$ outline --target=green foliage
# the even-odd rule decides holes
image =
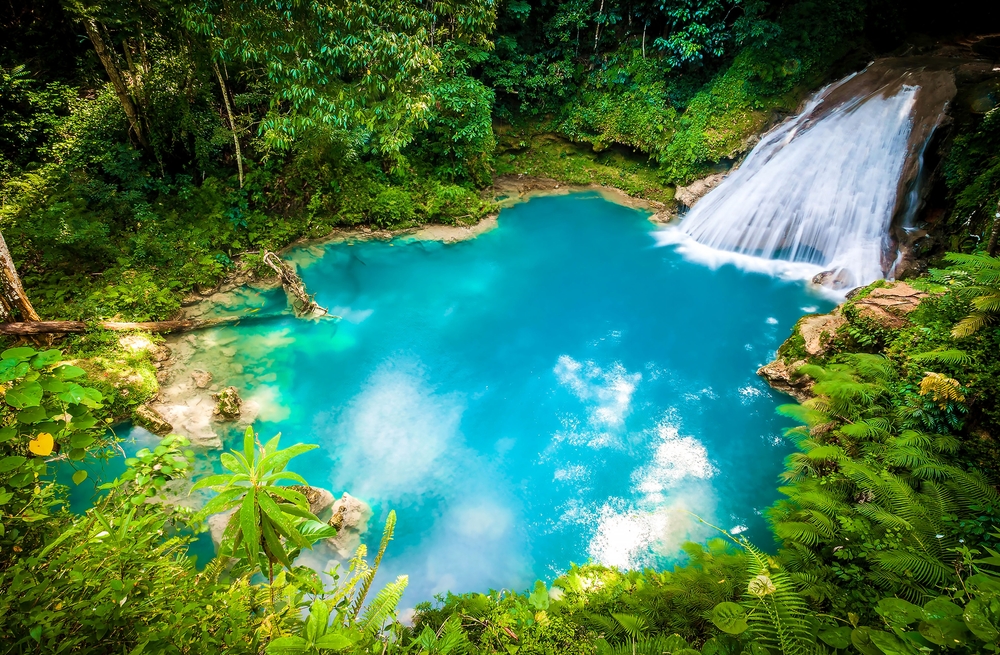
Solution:
[[[281,480],[292,480],[305,486],[306,482],[300,475],[284,470],[293,457],[317,448],[313,445],[299,444],[283,450],[278,448],[280,435],[276,436],[258,449],[255,442],[256,436],[251,425],[245,430],[243,452],[232,451],[221,456],[222,465],[231,473],[210,476],[200,480],[192,487],[191,492],[210,487],[218,493],[201,511],[202,516],[234,510],[227,525],[223,538],[222,556],[239,556],[251,571],[257,569],[272,581],[274,563],[289,567],[301,548],[311,548],[313,541],[336,535],[335,529],[323,526],[309,511],[309,503],[300,492],[275,484]]]

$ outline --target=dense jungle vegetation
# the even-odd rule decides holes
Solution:
[[[375,581],[379,560],[391,541],[393,514],[371,561],[365,548],[327,584],[295,557],[333,530],[310,514],[306,497],[281,483],[305,482],[284,468],[309,445],[280,449],[278,440],[248,431],[241,447],[220,457],[227,473],[196,481],[219,495],[199,512],[162,501],[165,484],[187,476],[195,455],[178,435],[136,455],[85,515],[66,510],[66,487],[52,482],[52,468],[118,452],[107,427],[157,392],[149,355],[122,351],[118,336],[97,328],[52,345],[7,343],[0,364],[0,652],[269,653],[685,655],[861,652],[865,655],[1000,651],[1000,402],[1000,259],[995,258],[1000,177],[1000,110],[980,112],[957,111],[940,156],[945,212],[927,252],[938,257],[930,274],[910,283],[928,296],[899,324],[878,323],[858,307],[881,282],[859,292],[841,309],[846,322],[818,356],[808,356],[794,336],[780,353],[815,382],[812,399],[781,409],[802,424],[787,433],[799,449],[787,462],[780,501],[768,512],[776,543],[752,544],[731,535],[687,547],[687,563],[670,571],[619,571],[586,564],[532,590],[449,595],[420,606],[411,625],[398,622],[395,609],[407,580]],[[885,0],[476,0],[471,2],[232,0],[5,0],[0,9],[0,228],[32,304],[43,319],[166,319],[189,293],[210,292],[227,276],[264,274],[261,253],[347,225],[392,230],[422,223],[472,224],[496,209],[489,188],[495,176],[514,173],[615,185],[633,194],[670,202],[673,187],[725,165],[747,150],[754,135],[795,108],[807,92],[881,54],[961,33],[989,31],[998,10],[975,2],[919,3]],[[199,569],[186,550],[209,514],[236,508],[218,557]],[[5,300],[6,320],[30,318]]]

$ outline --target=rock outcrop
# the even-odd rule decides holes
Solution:
[[[156,410],[147,405],[140,405],[134,410],[133,415],[134,421],[139,425],[153,433],[159,435],[165,435],[169,433],[173,430],[173,425]]]
[[[928,294],[917,290],[904,282],[897,282],[889,286],[877,288],[871,291],[866,297],[853,302],[853,306],[859,318],[867,319],[887,329],[898,329],[904,327],[907,323],[907,314],[915,310],[923,298],[928,298]]]
[[[838,307],[833,313],[807,317],[800,321],[798,328],[799,332],[803,338],[806,352],[811,356],[818,356],[824,353],[828,344],[840,327],[847,324],[846,320],[841,314]]]
[[[332,518],[327,522],[338,530],[338,534],[334,537],[327,540],[328,545],[337,551],[338,555],[343,558],[351,557],[361,542],[363,536],[367,531],[368,523],[373,514],[369,505],[345,492],[332,506]]]
[[[230,386],[211,396],[216,402],[215,415],[224,421],[234,421],[239,419],[241,414],[242,399],[240,397],[238,391],[235,387]]]
[[[335,501],[333,494],[328,490],[320,488],[302,485],[293,485],[288,488],[303,494],[306,498],[309,504],[311,513],[320,518],[323,513],[334,505]]]
[[[800,402],[807,400],[812,397],[811,389],[816,382],[808,376],[797,373],[797,368],[807,363],[804,359],[787,364],[780,358],[758,369],[757,374],[764,378],[772,388],[790,395]]]
[[[210,516],[206,521],[212,541],[217,550],[221,544],[223,536],[231,518],[238,508],[235,508],[228,511]]]
[[[675,192],[675,200],[686,207],[691,208],[703,197],[710,191],[719,185],[729,173],[715,173],[704,178],[697,180],[686,186],[677,186]]]
[[[196,369],[190,373],[197,389],[204,389],[208,388],[212,381],[213,377],[211,373],[206,371]]]

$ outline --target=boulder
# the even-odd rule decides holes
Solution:
[[[170,422],[157,411],[148,405],[140,405],[134,410],[133,415],[134,421],[141,426],[153,433],[159,435],[166,435],[174,429]]]
[[[813,357],[823,354],[829,341],[835,336],[838,329],[847,323],[846,319],[841,315],[839,309],[831,313],[804,318],[799,324],[799,331],[804,340],[806,352]]]
[[[796,373],[797,368],[807,363],[804,359],[788,364],[780,358],[758,369],[757,374],[764,378],[772,388],[790,395],[800,403],[812,397],[811,389],[816,382],[808,376]]]
[[[226,512],[212,515],[206,520],[213,543],[217,549],[221,544],[224,533],[231,518],[238,508],[235,508]]]
[[[318,517],[324,512],[332,507],[335,502],[334,496],[330,491],[320,488],[302,485],[294,485],[289,488],[303,494],[309,503],[310,507],[310,512]]]
[[[854,288],[856,286],[852,275],[847,269],[841,268],[821,272],[812,278],[812,283],[821,286],[837,291]]]
[[[678,186],[675,190],[675,198],[677,202],[689,208],[693,207],[696,203],[710,191],[720,184],[723,179],[729,174],[727,173],[716,173],[695,181],[687,186]]]
[[[208,388],[213,378],[212,374],[209,372],[195,369],[191,372],[191,376],[197,388],[202,389]]]
[[[859,317],[868,319],[888,329],[900,329],[908,323],[907,315],[919,306],[922,299],[926,298],[928,294],[917,290],[904,282],[896,282],[890,286],[873,289],[867,297],[854,301],[854,307]]]
[[[327,522],[338,530],[338,534],[334,537],[327,539],[327,543],[343,558],[351,557],[361,543],[363,535],[367,532],[368,523],[373,514],[369,505],[345,492],[332,506],[332,518]]]
[[[235,387],[229,386],[218,393],[211,396],[216,402],[216,406],[214,415],[225,421],[233,421],[240,418],[241,412],[242,401]]]

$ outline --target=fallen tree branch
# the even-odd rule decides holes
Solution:
[[[158,333],[167,333],[194,330],[233,324],[248,320],[257,320],[285,315],[285,314],[236,316],[208,319],[191,319],[167,321],[134,322],[98,321],[96,325],[107,330],[116,331],[143,330]],[[30,321],[26,322],[0,323],[0,335],[26,336],[50,334],[64,334],[85,332],[88,328],[88,324],[82,321]]]
[[[293,306],[299,316],[307,316],[311,315],[324,316],[329,313],[327,309],[320,306],[316,303],[313,296],[307,293],[304,283],[293,268],[272,251],[265,251],[263,261],[278,274],[284,289],[293,299]]]

